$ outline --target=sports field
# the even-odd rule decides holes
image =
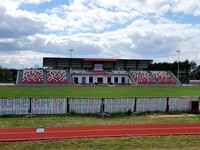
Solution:
[[[56,140],[35,141],[19,142],[14,142],[0,143],[1,149],[68,149],[112,149],[159,149],[199,149],[200,145],[199,141],[200,137],[199,135],[194,135],[190,136],[161,136],[133,137],[111,138],[94,138],[78,139]],[[113,98],[118,97],[140,97],[177,96],[200,96],[200,87],[0,87],[0,98],[7,97],[109,97]],[[0,117],[0,128],[9,127],[20,127],[55,126],[98,125],[121,124],[155,124],[162,123],[160,124],[171,123],[200,123],[200,115],[196,113],[196,116],[192,117],[170,118],[159,118],[153,119],[148,117],[144,115],[134,116],[128,116],[124,114],[115,116],[110,118],[102,119],[98,116],[94,115],[78,115],[73,116],[73,115],[64,115],[36,116],[27,118],[22,116],[10,117],[11,116]]]
[[[0,97],[80,97],[84,98],[99,97],[115,98],[120,97],[154,97],[181,96],[200,96],[200,87],[166,87],[168,86],[162,87],[135,87],[131,86],[125,87],[126,86],[106,87],[101,86],[85,87],[76,87],[72,86],[68,87],[39,87],[33,86],[35,87],[26,86],[28,87],[0,87]]]

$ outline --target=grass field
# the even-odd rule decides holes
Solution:
[[[46,115],[30,117],[20,116],[13,117],[13,116],[0,117],[0,127],[36,127],[41,126],[45,127],[50,126],[76,126],[97,125],[106,125],[127,124],[156,124],[177,123],[196,123],[200,122],[200,114],[196,114],[196,116],[190,117],[189,116],[169,118],[153,118],[147,117],[145,113],[141,114],[143,115],[134,115],[118,114],[114,114],[110,117],[105,119],[100,119],[102,118],[98,115],[76,115],[72,114],[66,115]]]
[[[87,139],[89,138],[81,139],[73,139],[61,140],[39,141],[15,142],[0,143],[1,150],[55,150],[131,150],[135,149],[140,150],[190,150],[199,150],[200,144],[199,139],[200,141],[200,136],[148,136],[146,137],[132,137],[110,138],[95,138]]]
[[[160,96],[165,96],[163,97],[170,96],[200,96],[200,87],[130,87],[121,87],[117,86],[119,87],[0,87],[0,97],[83,97],[81,98],[90,97],[105,97],[109,98],[122,97],[133,97]]]

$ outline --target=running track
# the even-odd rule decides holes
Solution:
[[[0,128],[0,141],[19,141],[36,140],[55,139],[76,138],[86,138],[107,137],[112,137],[133,136],[151,136],[172,135],[200,135],[200,124],[151,124],[147,125],[117,125],[95,126],[74,126],[68,127],[46,127],[44,128],[44,132],[36,132],[36,128]]]

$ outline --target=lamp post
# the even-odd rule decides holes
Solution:
[[[70,49],[70,58],[72,58],[72,52],[73,54],[74,49]]]
[[[179,55],[181,51],[179,50],[175,52],[179,53],[178,54],[178,65],[177,76],[179,80],[179,73],[180,75],[179,70]]]
[[[71,73],[71,69],[73,69],[71,67],[72,55],[74,49],[70,49],[70,64],[69,69]]]

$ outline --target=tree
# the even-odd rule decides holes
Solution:
[[[197,65],[195,61],[193,60],[190,62],[191,68],[192,71],[196,69],[197,67]]]
[[[11,82],[15,82],[16,80],[17,74],[17,70],[16,69],[12,69],[4,68],[0,67],[0,82],[6,83]]]
[[[196,78],[198,80],[200,80],[200,70],[198,73],[197,71]]]

